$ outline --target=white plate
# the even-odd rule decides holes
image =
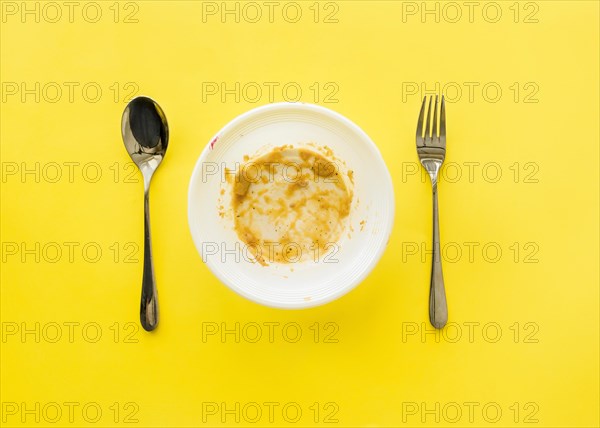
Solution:
[[[268,306],[283,308],[305,308],[327,303],[345,294],[362,281],[374,267],[384,252],[392,230],[394,215],[394,195],[390,174],[375,144],[357,125],[341,115],[324,107],[301,103],[276,103],[257,108],[238,116],[217,133],[208,143],[197,162],[191,178],[188,197],[188,220],[194,242],[203,260],[209,268],[225,285],[246,298]],[[299,147],[311,141],[318,146],[328,146],[337,158],[345,163],[344,167],[354,171],[354,197],[343,235],[329,254],[316,260],[312,257],[307,261],[290,264],[271,263],[267,266],[256,263],[235,232],[232,219],[221,214],[229,207],[230,193],[220,194],[231,185],[225,181],[225,168],[232,170],[244,162],[244,156],[267,151],[271,148],[289,144]]]

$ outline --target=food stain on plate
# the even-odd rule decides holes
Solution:
[[[353,199],[354,177],[353,171],[347,169],[345,163],[337,159],[328,147],[319,147],[313,144],[306,144],[301,147],[286,145],[273,148],[265,153],[258,153],[251,157],[246,155],[235,173],[229,170],[224,173],[230,187],[233,227],[238,237],[257,261],[265,267],[271,263],[286,264],[310,260],[317,261],[334,249],[348,226]],[[223,218],[225,210],[219,205],[219,213]]]

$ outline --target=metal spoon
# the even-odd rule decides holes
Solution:
[[[122,135],[125,146],[131,158],[141,171],[144,179],[144,211],[145,215],[144,228],[145,232],[144,251],[144,261],[140,315],[141,324],[146,331],[153,331],[158,325],[158,309],[157,294],[151,248],[149,209],[149,190],[151,178],[163,159],[168,145],[169,131],[165,114],[158,104],[150,98],[141,96],[131,100],[125,109],[122,118]]]

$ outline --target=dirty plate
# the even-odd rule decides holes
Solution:
[[[394,215],[394,196],[390,174],[375,144],[358,126],[338,113],[320,106],[301,103],[277,103],[256,108],[233,119],[210,140],[196,163],[189,186],[188,201],[188,220],[193,239],[202,259],[216,276],[232,290],[253,301],[269,306],[283,308],[304,308],[324,304],[345,294],[362,281],[374,267],[384,252],[392,230]],[[353,192],[350,214],[343,221],[343,231],[337,241],[329,245],[326,252],[315,252],[287,263],[271,262],[260,264],[256,259],[256,251],[240,240],[234,226],[234,214],[232,204],[235,172],[241,170],[248,158],[284,145],[308,149],[322,154],[335,164]]]

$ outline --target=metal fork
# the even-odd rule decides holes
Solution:
[[[448,314],[442,269],[440,251],[437,186],[438,173],[445,158],[446,146],[446,129],[444,97],[441,98],[439,129],[439,135],[437,131],[437,116],[438,96],[436,95],[433,110],[433,124],[431,125],[431,116],[433,96],[429,100],[426,123],[424,120],[424,115],[427,98],[424,96],[419,116],[416,135],[417,152],[421,163],[428,173],[431,180],[433,192],[433,244],[432,267],[430,285],[429,316],[431,324],[436,328],[440,329],[444,327],[447,322]],[[423,135],[424,121],[425,123],[425,131]]]

